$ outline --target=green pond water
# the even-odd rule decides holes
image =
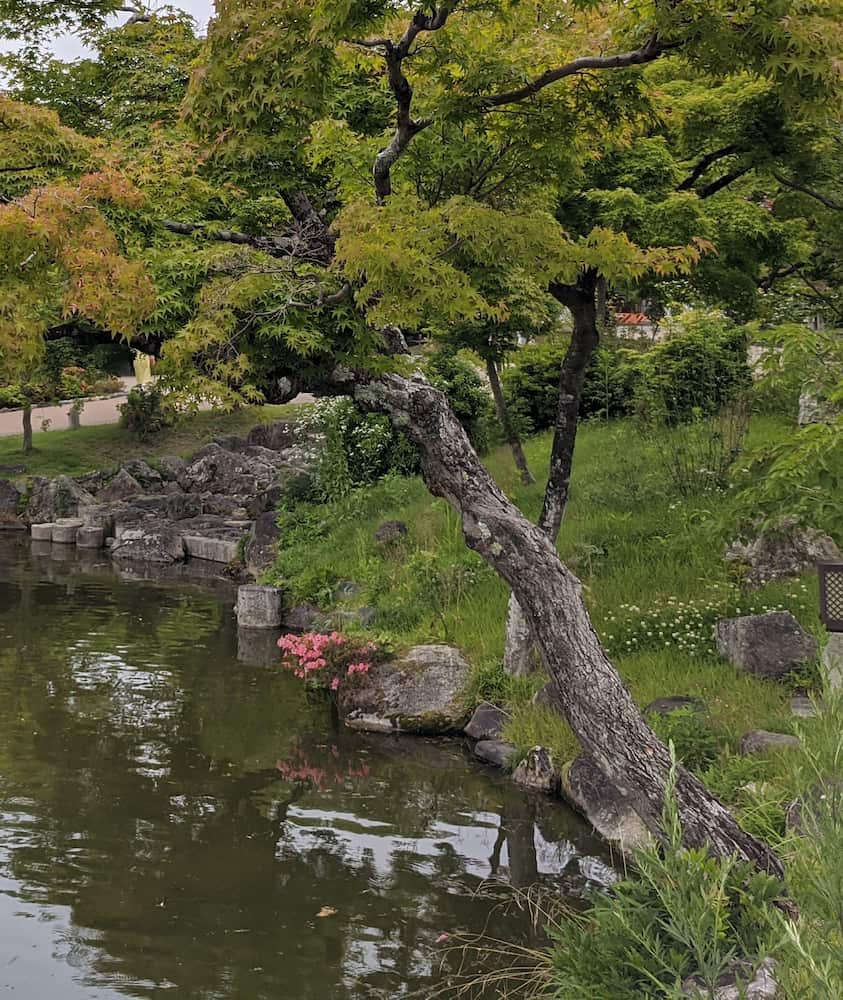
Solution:
[[[480,931],[509,940],[525,940],[531,933],[526,915],[500,906],[508,894],[500,884],[540,884],[573,898],[612,878],[600,846],[562,805],[522,795],[502,776],[472,761],[461,741],[431,741],[351,734],[337,725],[326,702],[306,695],[295,680],[279,671],[272,638],[238,635],[231,610],[233,594],[227,587],[118,578],[106,560],[80,561],[73,549],[0,538],[0,996],[26,1000],[116,1000],[127,997],[238,1000],[336,1000],[430,995],[443,980],[441,935]]]

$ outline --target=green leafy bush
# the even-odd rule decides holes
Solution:
[[[748,342],[746,330],[736,326],[729,320],[712,315],[695,314],[683,322],[682,330],[635,358],[636,371],[635,392],[636,410],[646,421],[659,425],[675,425],[718,414],[725,405],[733,402],[750,389],[752,382],[747,356]]]
[[[510,406],[527,431],[538,431],[554,426],[557,414],[560,370],[568,347],[568,339],[552,338],[522,347],[513,357],[512,362],[502,373],[502,382]],[[636,378],[635,351],[621,349],[613,345],[599,347],[587,371],[582,394],[580,413],[583,418],[595,417],[612,418],[632,413]]]
[[[375,482],[390,474],[407,475],[414,473],[418,467],[418,452],[405,435],[393,429],[387,417],[379,414],[365,414],[348,398],[319,400],[300,421],[302,428],[317,431],[321,436],[310,498],[326,502],[333,502],[347,495],[353,490]]]
[[[433,386],[444,392],[454,413],[460,421],[475,449],[481,453],[487,451],[492,441],[492,428],[496,425],[492,402],[481,377],[475,368],[452,351],[443,350],[431,357],[426,364],[426,375]]]
[[[159,389],[154,386],[142,385],[135,388],[128,394],[126,402],[119,407],[121,426],[140,440],[145,440],[173,425],[176,418],[176,411]]]

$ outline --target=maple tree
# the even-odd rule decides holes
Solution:
[[[722,290],[752,247],[757,271],[798,251],[798,231],[766,213],[745,186],[793,146],[754,140],[752,121],[786,139],[788,114],[825,103],[837,92],[842,10],[839,0],[746,5],[738,0],[649,0],[621,5],[582,1],[549,9],[537,0],[416,4],[393,1],[220,0],[186,95],[184,114],[195,140],[177,127],[122,160],[142,189],[160,190],[159,227],[136,237],[151,260],[178,253],[167,240],[183,238],[196,265],[189,295],[175,295],[171,317],[187,320],[162,348],[172,381],[227,399],[270,397],[279,383],[303,380],[352,395],[362,407],[387,413],[419,446],[426,483],[459,511],[465,538],[513,589],[513,635],[522,654],[534,638],[553,683],[554,698],[587,752],[656,832],[670,756],[639,714],[591,626],[576,579],[560,561],[554,545],[565,511],[584,374],[599,340],[597,294],[602,282],[631,287],[680,274],[710,276],[703,288]],[[450,330],[468,323],[505,324],[522,275],[571,312],[574,332],[562,370],[548,486],[540,525],[530,524],[489,478],[444,399],[395,354],[395,329]],[[737,853],[778,874],[781,865],[766,847],[745,833],[693,775],[680,768],[675,786],[687,844],[706,844],[717,854]],[[723,114],[700,155],[693,131],[705,128],[699,95],[706,89],[722,96]],[[167,163],[195,195],[164,181]],[[747,241],[735,221],[737,211],[753,228]]]

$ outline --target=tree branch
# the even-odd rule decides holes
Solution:
[[[550,85],[563,79],[590,70],[602,70],[622,68],[649,63],[657,59],[669,49],[678,47],[678,43],[664,43],[654,34],[639,48],[631,51],[610,56],[588,56],[580,57],[558,68],[546,71],[522,87],[498,94],[477,98],[482,111],[522,101],[534,96]]]
[[[396,129],[390,142],[377,154],[373,168],[373,176],[376,199],[381,205],[392,192],[391,183],[391,169],[405,151],[416,134],[432,124],[432,119],[413,120],[411,113],[413,89],[403,69],[403,62],[408,56],[415,40],[422,32],[433,32],[442,28],[460,0],[448,0],[428,13],[423,9],[416,12],[400,40],[396,44],[388,39],[379,39],[360,43],[372,48],[382,48],[387,69],[388,83],[396,101]]]
[[[835,211],[843,211],[843,204],[839,203],[825,195],[797,182],[785,177],[776,171],[772,171],[773,175],[776,180],[784,186],[804,194],[816,200],[828,208]]]
[[[754,166],[751,165],[738,168],[733,171],[728,173],[706,185],[701,188],[695,189],[696,193],[701,200],[707,199],[712,196],[752,170]]]
[[[697,182],[710,167],[719,160],[740,151],[740,147],[735,142],[705,155],[701,159],[693,168],[688,176],[678,185],[677,190],[680,191],[692,189]]]

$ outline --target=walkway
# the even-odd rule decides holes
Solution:
[[[137,383],[135,376],[121,376],[120,380],[125,387],[123,392],[112,396],[91,398],[84,401],[84,407],[80,415],[80,426],[90,426],[116,423],[119,419],[119,407],[125,400],[128,393]],[[49,420],[49,430],[61,430],[70,428],[69,412],[73,401],[52,405],[34,407],[32,411],[32,426],[36,433],[41,430],[43,421]],[[22,434],[22,410],[0,410],[0,437],[7,437]]]

